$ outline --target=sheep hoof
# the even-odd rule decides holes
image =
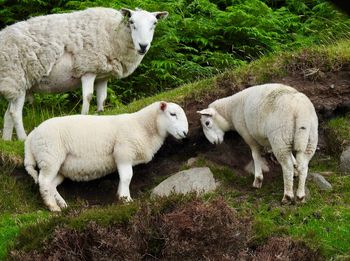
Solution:
[[[284,195],[284,196],[281,202],[283,205],[289,205],[294,204],[294,197],[292,197],[288,195]]]
[[[123,203],[129,203],[133,202],[133,199],[129,196],[121,196],[120,199]]]
[[[305,197],[306,196],[302,196],[300,197],[298,196],[296,197],[297,203],[301,203],[302,204],[306,202]]]
[[[53,212],[61,212],[61,208],[58,206],[49,206],[49,210]]]
[[[262,186],[262,179],[258,177],[256,178],[255,178],[252,186],[255,188],[261,188]]]

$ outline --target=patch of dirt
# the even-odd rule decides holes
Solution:
[[[239,175],[251,175],[244,171],[244,167],[252,160],[249,148],[238,134],[234,132],[228,132],[225,136],[225,143],[216,146],[209,143],[202,132],[197,111],[207,107],[210,103],[219,98],[231,95],[250,86],[249,83],[235,84],[228,79],[220,77],[213,87],[219,90],[214,94],[209,94],[198,100],[194,98],[188,98],[183,105],[189,121],[189,137],[182,141],[178,141],[173,138],[169,137],[150,163],[134,166],[134,175],[130,187],[132,197],[139,197],[158,181],[180,170],[189,158],[200,155],[215,163],[229,166]],[[317,75],[305,76],[305,73],[296,71],[289,76],[282,78],[277,78],[270,81],[287,84],[306,94],[314,104],[320,121],[318,153],[327,153],[327,145],[322,124],[325,120],[337,115],[350,112],[350,71],[346,67],[343,71],[323,73],[317,72]],[[66,179],[58,189],[64,198],[80,199],[90,205],[98,205],[109,204],[117,201],[116,195],[119,176],[115,173],[98,180],[87,182],[73,182]],[[271,171],[264,175],[265,180],[281,175],[280,166],[273,161],[273,157],[267,153],[266,157]],[[15,171],[15,175],[19,178],[23,175],[28,175],[21,172]]]
[[[297,260],[321,260],[319,253],[313,251],[304,244],[287,237],[270,238],[263,244],[251,246],[252,231],[251,226],[251,220],[243,217],[227,205],[223,199],[217,199],[208,203],[196,200],[185,203],[177,201],[145,203],[128,224],[103,227],[95,223],[91,223],[82,231],[66,227],[56,228],[52,239],[43,243],[43,251],[32,251],[28,253],[21,251],[13,251],[10,256],[14,260],[147,260]]]

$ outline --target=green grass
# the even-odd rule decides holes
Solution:
[[[14,242],[20,231],[24,227],[31,225],[37,224],[48,219],[49,213],[45,211],[38,211],[30,213],[22,214],[4,214],[0,215],[0,260],[5,259],[9,248],[13,247]]]

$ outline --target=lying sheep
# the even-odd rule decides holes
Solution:
[[[203,130],[205,135],[210,142],[217,144],[222,142],[226,131],[235,130],[239,133],[251,149],[254,163],[255,173],[255,177],[253,187],[260,188],[263,180],[262,167],[264,163],[261,156],[261,147],[270,147],[278,161],[282,167],[284,183],[284,195],[281,203],[288,203],[294,200],[293,185],[293,173],[295,168],[299,175],[299,183],[296,195],[298,200],[304,202],[305,198],[305,185],[308,169],[308,164],[315,152],[318,140],[318,119],[313,105],[309,99],[303,94],[291,87],[280,84],[266,84],[248,88],[232,96],[217,100],[209,105],[209,108],[200,111]]]
[[[120,180],[118,188],[118,196],[125,199],[131,201],[129,186],[133,174],[132,166],[149,162],[161,146],[169,133],[177,139],[185,138],[188,131],[188,124],[186,116],[182,108],[178,105],[173,103],[156,102],[135,113],[110,116],[77,115],[53,118],[44,122],[31,132],[25,142],[25,157],[24,164],[27,171],[39,185],[44,202],[51,211],[59,211],[68,205],[55,188],[66,178],[76,181],[86,181],[96,179],[118,170]],[[39,175],[35,168],[36,164],[40,170]]]
[[[83,99],[82,114],[87,114],[89,110],[89,104],[95,87],[96,91],[98,111],[102,111],[104,102],[107,96],[107,80],[112,76],[119,78],[127,77],[137,68],[151,44],[157,20],[167,16],[168,12],[149,12],[141,10],[134,11],[127,9],[116,10],[108,8],[92,8],[87,10],[63,14],[57,14],[35,17],[25,21],[17,23],[7,27],[0,32],[0,93],[10,102],[4,117],[3,140],[11,140],[14,126],[15,127],[18,139],[25,140],[26,136],[22,120],[22,112],[26,93],[40,92],[55,93],[73,90],[82,85]]]

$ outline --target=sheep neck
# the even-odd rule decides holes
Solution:
[[[225,131],[234,130],[234,127],[232,123],[232,119],[233,103],[227,99],[232,97],[226,97],[228,98],[219,99],[208,106],[211,107],[215,109],[217,113],[217,115],[215,115],[215,120],[222,130]]]
[[[167,133],[160,130],[159,129],[157,121],[157,114],[158,104],[156,109],[155,110],[155,106],[149,106],[139,111],[135,115],[142,128],[143,128],[147,138],[146,143],[150,144],[149,148],[152,148],[152,153],[153,153],[157,152],[163,143],[167,135]]]

